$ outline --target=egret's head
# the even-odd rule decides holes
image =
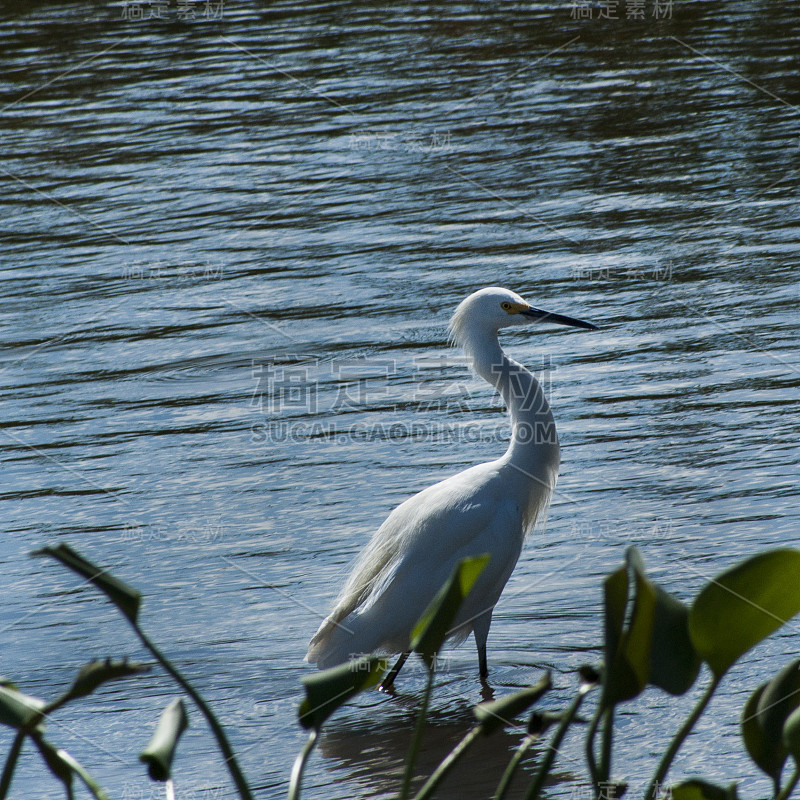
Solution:
[[[450,321],[449,327],[450,337],[454,343],[467,348],[475,344],[475,337],[485,337],[489,334],[496,334],[501,328],[529,324],[535,321],[546,321],[558,324],[595,330],[596,326],[587,322],[558,314],[548,312],[533,307],[519,295],[507,289],[496,287],[488,287],[475,292],[462,301],[456,309]]]

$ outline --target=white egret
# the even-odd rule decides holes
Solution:
[[[493,610],[518,560],[526,536],[546,510],[559,473],[560,451],[552,413],[539,383],[532,373],[506,355],[498,340],[499,329],[539,321],[596,330],[593,324],[535,308],[508,289],[491,287],[478,290],[460,303],[450,321],[450,339],[464,350],[474,371],[499,391],[509,411],[513,430],[507,452],[499,459],[471,467],[416,494],[394,509],[367,544],[329,614],[310,642],[306,660],[324,669],[370,652],[401,653],[399,661],[382,685],[388,688],[407,657],[412,628],[461,558],[488,553],[491,558],[456,617],[450,636],[460,642],[473,631],[478,651],[480,679],[487,678],[486,644]]]

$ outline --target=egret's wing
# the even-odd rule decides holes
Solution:
[[[424,490],[397,507],[373,536],[355,566],[333,609],[311,641],[307,659],[312,662],[319,657],[338,627],[342,636],[352,633],[347,618],[357,610],[359,616],[371,616],[390,601],[400,603],[387,615],[397,623],[383,626],[388,640],[392,639],[391,628],[409,629],[447,578],[460,557],[504,548],[491,533],[496,529],[507,531],[502,541],[509,540],[508,532],[520,527],[518,505],[505,495],[495,462],[476,466]],[[489,571],[495,573],[510,560],[512,570],[521,546],[521,538],[517,536],[516,554],[495,552],[496,566]],[[352,652],[366,652],[368,648],[357,648],[355,635],[351,635]],[[417,614],[409,624],[408,614]]]
[[[374,591],[351,619],[373,619],[381,630],[382,644],[393,645],[390,649],[403,649],[407,646],[411,631],[439,589],[448,579],[457,563],[463,558],[489,554],[490,559],[476,582],[453,623],[452,632],[458,642],[468,635],[476,618],[492,610],[517,562],[523,542],[520,509],[514,499],[485,497],[460,512],[458,518],[434,531],[428,541],[413,544],[397,562],[393,570]]]

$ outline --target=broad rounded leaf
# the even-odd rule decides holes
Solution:
[[[784,746],[792,756],[797,764],[800,764],[800,708],[798,708],[788,717],[784,725],[782,741]]]
[[[490,559],[489,553],[478,556],[465,558],[459,561],[445,585],[439,590],[413,629],[410,644],[412,650],[420,654],[429,669],[433,668],[436,656],[451,630],[452,624],[462,604],[482,571]]]
[[[148,773],[151,780],[162,781],[170,780],[171,775],[171,767],[179,739],[188,726],[188,717],[182,698],[177,698],[167,705],[160,715],[155,731],[148,744],[139,757],[142,762],[148,765]]]
[[[539,683],[532,687],[519,691],[497,700],[481,703],[472,710],[484,735],[488,735],[503,727],[513,724],[514,718],[525,711],[545,694],[552,686],[551,675],[549,670]]]
[[[692,779],[672,787],[670,794],[673,800],[737,800],[737,793],[736,784],[732,784],[727,787],[721,787],[701,779]]]
[[[604,622],[605,632],[604,651],[606,664],[612,663],[616,656],[623,630],[628,599],[628,576],[627,567],[623,566],[606,577],[604,581]]]
[[[764,733],[759,722],[757,711],[759,702],[767,685],[765,682],[751,694],[744,706],[740,725],[742,738],[746,749],[752,760],[761,770],[774,779],[777,765],[771,755],[765,739]],[[783,760],[779,763],[782,767]]]
[[[376,686],[380,681],[386,669],[386,659],[376,656],[360,658],[308,676],[302,679],[306,694],[298,709],[299,722],[304,728],[319,730],[327,718],[338,708],[361,691]]]
[[[609,576],[605,581],[606,631],[606,670],[602,703],[607,706],[631,699],[640,694],[647,684],[650,672],[650,657],[655,605],[655,590],[653,584],[645,577],[641,556],[637,548],[631,546],[626,553],[627,566]],[[629,624],[623,630],[625,610],[628,600],[628,573],[633,572],[635,590]]]
[[[692,642],[699,655],[709,666],[718,680],[742,655],[768,636],[800,611],[800,550],[779,549],[761,553],[723,572],[703,588],[695,600],[689,615],[689,629]]]
[[[655,608],[653,626],[649,683],[673,695],[681,695],[690,689],[699,674],[700,660],[690,640],[688,621],[690,611],[686,605],[655,583]]]
[[[632,614],[622,650],[636,678],[637,694],[643,690],[650,676],[650,658],[655,608],[655,587],[645,576],[643,562],[637,548],[631,546],[626,553],[629,565],[633,573],[635,593]]]
[[[790,663],[770,681],[757,689],[748,700],[743,711],[741,727],[743,739],[749,754],[753,760],[777,785],[785,762],[789,754],[783,743],[784,726],[788,717],[800,704],[800,661],[796,661]]]
[[[620,693],[616,688],[617,684],[623,682],[623,678],[619,675],[618,654],[620,643],[622,639],[628,596],[628,568],[624,566],[605,577],[603,588],[604,594],[604,656],[603,697],[602,701],[604,705],[611,705],[615,702],[614,697]]]

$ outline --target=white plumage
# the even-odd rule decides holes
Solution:
[[[414,495],[392,511],[364,549],[330,613],[311,640],[306,659],[323,669],[371,652],[407,653],[412,628],[461,558],[488,553],[492,557],[458,613],[451,635],[458,642],[474,631],[482,678],[487,674],[485,652],[492,611],[517,562],[526,535],[546,511],[558,474],[560,454],[552,413],[537,378],[503,352],[497,337],[500,328],[542,320],[592,329],[592,324],[533,308],[517,294],[502,288],[485,288],[468,296],[457,308],[450,322],[451,339],[467,353],[474,371],[499,390],[511,414],[512,438],[507,452],[499,459],[469,468]]]

